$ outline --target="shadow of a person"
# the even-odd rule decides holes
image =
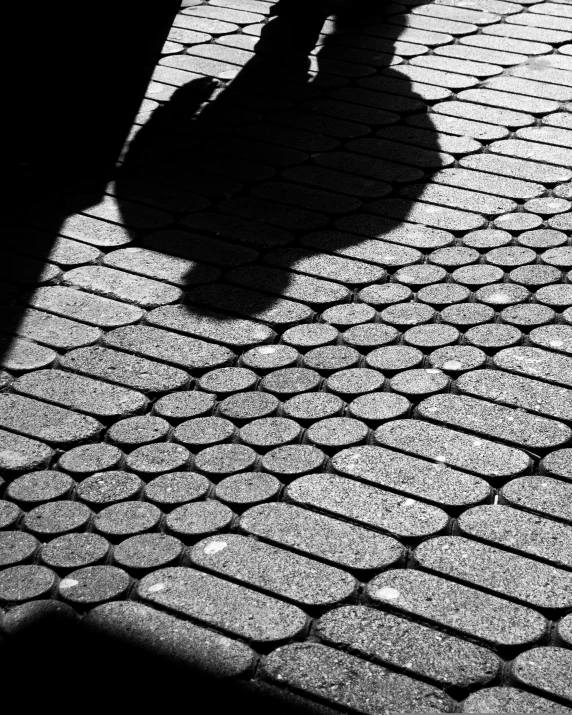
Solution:
[[[249,59],[226,87],[209,78],[192,79],[175,90],[167,103],[154,110],[132,141],[116,177],[114,192],[126,226],[137,224],[136,206],[125,199],[137,200],[137,183],[141,179],[193,192],[187,210],[182,202],[176,208],[177,226],[141,235],[143,247],[193,261],[180,285],[187,293],[186,308],[196,314],[207,308],[220,311],[219,319],[249,316],[279,328],[310,319],[313,312],[296,308],[299,299],[318,313],[341,299],[319,283],[320,277],[354,287],[385,280],[384,270],[403,266],[408,259],[398,243],[409,244],[405,234],[424,230],[406,221],[432,173],[444,164],[426,102],[417,94],[409,78],[399,70],[400,57],[387,51],[400,34],[399,24],[382,25],[385,3],[363,0],[330,9],[323,3],[281,0],[274,6],[271,20],[261,28],[259,40],[245,34],[230,37],[207,47],[215,58],[225,51]],[[345,271],[348,263],[311,260],[324,254],[358,258],[371,262],[371,270],[355,276]],[[164,59],[162,66],[192,70],[191,56]],[[402,118],[417,113],[417,128],[404,124]],[[205,271],[203,262],[220,269],[216,273]],[[375,247],[363,234],[379,241]],[[367,251],[358,250],[367,241]]]

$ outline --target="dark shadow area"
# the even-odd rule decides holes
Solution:
[[[0,278],[0,304],[8,307],[2,324],[17,325],[23,310],[21,293],[46,281],[42,273],[62,224],[70,211],[65,205],[65,196],[86,190],[100,198],[110,177],[142,100],[166,35],[180,4],[180,0],[149,2],[103,0],[95,4],[66,0],[50,3],[35,0],[30,3],[20,3],[10,10],[11,25],[4,30],[3,43],[8,61],[3,89],[6,103],[3,157],[7,187],[2,191],[4,236]],[[30,231],[26,226],[34,226],[40,230]]]
[[[279,0],[259,38],[246,34],[224,37],[207,47],[235,49],[249,49],[249,58],[228,84],[206,77],[186,82],[184,72],[155,86],[161,107],[150,101],[136,120],[140,128],[117,171],[114,167],[146,90],[177,3],[100,5],[92,12],[66,1],[53,9],[37,3],[31,15],[34,51],[26,60],[14,120],[13,164],[17,167],[2,276],[4,330],[16,334],[27,290],[54,281],[42,272],[57,234],[81,240],[82,227],[67,228],[66,219],[81,212],[124,223],[125,242],[199,262],[178,284],[187,294],[187,303],[197,313],[207,306],[238,317],[254,317],[273,324],[271,313],[279,297],[290,297],[291,268],[297,257],[290,249],[332,253],[354,247],[369,237],[384,239],[384,233],[402,225],[432,173],[441,168],[438,139],[425,103],[393,59],[406,16],[393,14],[384,20],[385,0],[357,0],[333,5],[295,0]],[[160,71],[188,68],[189,55],[162,58]],[[96,208],[112,191],[116,198],[115,216]],[[373,230],[358,230],[351,218],[360,216],[376,218]],[[328,305],[308,303],[318,314]],[[97,247],[107,252],[121,245]],[[378,201],[391,201],[380,211]],[[415,116],[413,128],[406,121]]]
[[[279,297],[290,297],[288,287],[297,249],[336,253],[366,240],[352,232],[351,222],[340,231],[336,219],[367,214],[375,216],[380,229],[369,236],[383,239],[383,234],[402,225],[431,175],[441,167],[438,138],[424,102],[397,64],[392,68],[394,43],[404,28],[384,21],[385,0],[356,0],[342,4],[279,0],[258,39],[242,35],[242,44],[220,38],[219,51],[249,48],[253,52],[235,78],[221,90],[218,81],[203,77],[167,90],[171,99],[152,113],[133,141],[116,176],[115,191],[125,225],[132,228],[133,237],[149,249],[216,266],[223,273],[216,279],[200,265],[190,270],[180,285],[187,293],[187,302],[195,313],[207,307],[238,317],[254,317],[272,324],[272,311]],[[144,221],[135,203],[141,180],[196,194],[208,207],[188,198],[192,213],[175,211],[175,224],[161,231],[137,231]],[[189,56],[163,59],[163,70],[192,68]],[[380,199],[391,199],[385,214],[374,207]],[[415,127],[408,126],[403,120],[417,114]],[[318,303],[310,306],[318,313],[329,306]],[[390,21],[399,23],[405,16],[393,15]],[[159,199],[153,206],[168,209]],[[337,277],[351,285],[350,277]]]
[[[333,711],[269,685],[246,683],[253,673],[247,673],[241,678],[221,678],[208,671],[163,654],[159,650],[142,646],[132,639],[109,636],[104,631],[52,615],[45,615],[35,619],[0,643],[0,666],[6,693],[17,699],[17,708],[29,712],[49,713],[68,709],[84,713],[158,713],[179,712],[215,715],[233,713],[240,715],[333,715]]]

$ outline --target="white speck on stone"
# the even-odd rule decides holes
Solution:
[[[441,370],[437,368],[429,368],[425,371],[429,374],[440,374],[441,372]]]
[[[435,457],[435,461],[441,462],[445,462],[446,461],[446,457],[442,455],[438,455]]]
[[[223,541],[213,541],[209,543],[204,547],[204,553],[209,555],[215,554],[223,550],[228,546],[227,542]]]
[[[163,583],[159,583],[153,585],[148,588],[148,593],[155,593],[164,590],[167,586]]]
[[[473,446],[479,446],[483,443],[482,440],[481,440],[477,438],[473,440]]]
[[[415,504],[415,500],[411,499],[406,499],[403,504],[403,506],[410,506]]]
[[[549,342],[549,345],[552,347],[560,347],[564,344],[562,340],[553,340]]]
[[[462,368],[462,364],[460,361],[456,360],[448,360],[443,364],[443,368],[449,370],[458,370]]]
[[[399,598],[401,594],[398,590],[390,587],[382,587],[375,592],[375,596],[382,599],[389,600],[394,600]]]
[[[499,496],[497,495],[499,494],[495,495],[494,500],[494,505],[498,505],[499,501]]]
[[[276,348],[271,346],[263,346],[258,348],[258,352],[263,355],[272,354],[276,352]]]
[[[60,583],[60,589],[66,589],[71,588],[78,585],[79,581],[75,579],[71,578],[64,578]]]

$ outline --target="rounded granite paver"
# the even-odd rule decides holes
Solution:
[[[83,568],[71,572],[59,583],[58,592],[61,598],[79,608],[92,607],[124,596],[130,584],[130,578],[126,572],[114,566],[106,565],[97,565]]]
[[[49,597],[57,582],[55,574],[45,566],[35,565],[16,565],[5,569],[0,574],[0,602],[19,603],[35,599]]]
[[[143,486],[141,479],[136,474],[118,470],[111,470],[103,472],[98,472],[83,480],[76,488],[75,495],[78,500],[87,504],[93,508],[101,508],[119,502],[131,499],[136,499]]]
[[[54,537],[65,533],[84,530],[92,516],[91,510],[85,505],[74,501],[62,500],[39,505],[28,512],[23,518],[22,525],[24,529],[43,538]]]
[[[146,601],[166,607],[170,610],[256,643],[269,643],[289,639],[302,633],[306,627],[307,617],[299,608],[248,588],[190,568],[177,567],[159,570],[143,578],[136,589],[139,597]]]
[[[93,523],[94,530],[110,539],[130,536],[156,529],[162,517],[162,513],[157,506],[143,502],[129,500],[106,507],[95,516]]]
[[[93,608],[84,619],[84,624],[98,632],[121,638],[136,646],[150,649],[164,657],[188,667],[199,667],[218,677],[232,677],[245,674],[253,667],[255,654],[248,646],[226,637],[143,604],[135,602],[113,602]]]
[[[159,443],[141,446],[130,453],[126,460],[126,466],[133,471],[138,473],[146,477],[164,472],[173,471],[185,467],[189,462],[191,456],[188,450],[181,445],[173,443]]]
[[[517,682],[541,691],[549,695],[555,696],[563,699],[568,703],[572,702],[572,684],[569,677],[572,666],[572,649],[549,646],[536,648],[520,655],[513,661],[511,668],[512,674]]]
[[[411,675],[419,675],[437,683],[462,687],[487,683],[498,674],[501,662],[495,654],[482,647],[393,615],[362,606],[344,606],[321,617],[317,625],[317,633],[327,643],[334,646],[350,647],[361,656],[399,668],[406,668]]]
[[[37,539],[30,534],[18,531],[0,531],[0,566],[5,567],[23,563],[31,560],[39,545]]]
[[[229,507],[214,500],[207,501],[199,501],[177,507],[166,516],[165,525],[167,531],[182,539],[202,537],[208,534],[226,530],[230,525],[235,515]]]
[[[165,420],[161,418],[152,416],[137,416],[116,422],[108,431],[107,435],[108,439],[119,446],[128,447],[159,441],[165,438],[170,429],[169,423]]]
[[[474,693],[464,700],[461,712],[466,713],[495,713],[499,712],[508,713],[562,713],[569,712],[569,708],[558,703],[528,692],[513,687],[495,686]]]
[[[544,617],[530,607],[517,604],[508,600],[436,575],[413,569],[391,569],[374,578],[367,586],[367,594],[373,603],[415,617],[420,617],[438,625],[447,627],[458,633],[498,646],[530,645],[541,639],[547,631],[548,623]]]
[[[40,503],[68,497],[74,485],[73,480],[65,473],[53,471],[42,470],[23,475],[11,482],[6,491],[6,496],[11,500],[24,507],[30,507]]]
[[[113,560],[116,565],[122,568],[136,571],[149,570],[172,565],[178,562],[183,552],[183,544],[177,539],[171,536],[163,534],[142,534],[128,538],[113,549]]]
[[[105,560],[110,548],[108,541],[101,535],[90,533],[72,533],[55,538],[42,546],[40,554],[40,561],[44,564],[59,571],[67,571],[98,564]]]
[[[22,512],[18,506],[11,502],[1,499],[0,502],[0,529],[11,529],[16,526],[22,514]]]
[[[194,565],[258,588],[306,607],[331,605],[345,600],[351,597],[357,587],[357,583],[352,576],[339,569],[267,544],[252,538],[235,534],[207,538],[194,546],[189,553],[189,559]]]
[[[188,448],[194,450],[198,450],[211,445],[231,441],[235,430],[234,425],[226,419],[218,417],[208,416],[210,417],[201,417],[185,421],[177,426],[173,432],[173,440],[184,445]]]
[[[86,475],[118,467],[123,459],[124,455],[118,447],[104,443],[97,444],[89,444],[76,447],[64,453],[59,459],[58,466],[65,471],[82,478]]]
[[[435,712],[451,712],[452,701],[438,689],[404,675],[393,672],[349,654],[315,643],[300,643],[283,646],[266,658],[263,668],[264,675],[272,680],[288,684],[298,690],[320,698],[334,705],[369,715],[380,712],[408,712],[429,708]]]
[[[557,450],[546,456],[541,462],[541,469],[543,472],[568,481],[572,481],[572,449],[567,448],[565,449]]]
[[[144,498],[158,505],[163,509],[167,509],[202,498],[208,493],[212,483],[202,475],[192,472],[173,472],[161,475],[153,479],[144,486]]]
[[[245,508],[259,503],[268,501],[276,498],[282,486],[279,480],[272,475],[261,472],[245,472],[225,478],[217,484],[214,491],[216,498],[234,508]]]

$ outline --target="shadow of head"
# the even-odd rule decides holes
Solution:
[[[190,49],[189,53],[208,71],[229,77],[228,63],[236,63],[233,79],[225,84],[215,77],[182,81],[180,69],[193,67],[190,55],[163,59],[158,79],[183,84],[179,87],[157,84],[151,88],[164,103],[139,117],[140,126],[124,157],[113,188],[123,221],[144,248],[186,260],[187,270],[178,279],[189,312],[217,311],[216,319],[255,318],[276,328],[300,321],[295,301],[304,300],[315,314],[332,305],[323,281],[337,281],[352,289],[386,280],[394,265],[382,256],[400,251],[399,241],[392,243],[394,234],[420,231],[411,213],[432,175],[453,158],[441,153],[426,101],[400,67],[406,54],[415,52],[410,44],[398,41],[406,21],[388,3],[354,2],[331,8],[318,2],[309,6],[301,0],[280,0],[258,38],[242,34]],[[141,228],[139,201],[169,210],[170,214],[158,231]],[[370,261],[372,270],[354,276],[347,263],[324,259],[325,255]],[[374,239],[379,250],[359,252],[359,246]],[[299,283],[313,286],[302,300]]]

